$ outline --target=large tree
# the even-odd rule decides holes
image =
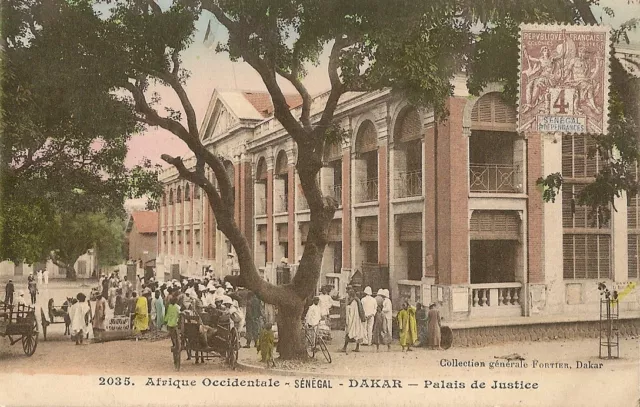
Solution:
[[[111,92],[113,85],[94,74],[102,56],[73,48],[56,46],[59,36],[69,36],[70,32],[61,30],[66,24],[78,26],[77,37],[82,43],[85,30],[96,27],[71,8],[66,15],[57,14],[53,1],[10,0],[2,4],[2,136],[0,140],[0,258],[31,263],[44,260],[54,251],[68,252],[62,247],[70,240],[86,238],[88,234],[58,226],[70,223],[60,221],[74,215],[91,217],[93,213],[100,213],[112,219],[123,218],[123,201],[129,197],[136,197],[151,193],[153,202],[158,195],[157,171],[148,161],[129,169],[124,164],[128,141],[133,134],[142,128],[132,115],[122,96]],[[64,262],[70,278],[76,276],[72,266],[77,258],[75,254]]]
[[[452,93],[451,79],[455,73],[467,68],[471,89],[476,91],[491,80],[505,83],[505,95],[513,98],[517,76],[517,27],[520,22],[543,22],[592,23],[591,0],[524,0],[519,2],[487,0],[353,0],[178,0],[161,6],[153,0],[108,0],[109,11],[99,17],[90,0],[52,2],[49,12],[62,22],[55,46],[82,60],[86,79],[97,77],[109,88],[109,94],[128,95],[120,100],[137,123],[163,128],[184,141],[196,157],[196,168],[187,168],[180,157],[163,155],[163,159],[175,167],[183,178],[200,186],[206,195],[216,218],[216,227],[225,234],[238,254],[242,284],[256,293],[263,300],[277,306],[281,358],[293,358],[305,356],[300,324],[304,301],[314,294],[327,237],[328,226],[338,205],[334,198],[323,196],[316,180],[326,142],[335,139],[334,116],[340,97],[348,91],[366,91],[390,87],[402,93],[414,103],[432,107],[439,120],[446,120],[446,100]],[[245,61],[259,74],[271,96],[275,116],[296,143],[298,154],[296,167],[310,210],[310,230],[297,273],[290,284],[276,287],[260,278],[252,258],[250,245],[235,222],[233,189],[221,157],[205,148],[200,140],[196,113],[184,86],[189,75],[182,65],[181,53],[192,43],[195,21],[206,11],[228,30],[228,41],[217,49],[233,59]],[[303,81],[308,65],[316,63],[324,47],[330,48],[327,72],[331,85],[326,103],[317,115],[311,115],[312,98]],[[627,151],[630,158],[637,154],[625,139],[628,133],[624,84],[628,77],[614,64],[614,91],[619,93],[620,114],[613,117],[621,123],[601,145]],[[288,108],[278,77],[290,82],[302,98],[301,116],[296,118]],[[153,90],[155,86],[166,86],[178,96],[181,108],[160,110],[161,102]],[[594,204],[610,203],[620,190],[633,188],[633,183],[617,183],[600,194]],[[205,166],[214,173],[215,183],[205,177]],[[609,184],[622,178],[610,171]]]

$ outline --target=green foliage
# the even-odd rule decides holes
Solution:
[[[102,21],[94,9],[91,1],[9,0],[3,3],[2,24],[4,45],[2,63],[3,76],[1,101],[2,133],[0,140],[0,227],[0,259],[40,261],[63,240],[60,235],[52,236],[51,229],[61,214],[69,212],[79,214],[101,212],[111,218],[123,217],[123,201],[129,197],[138,197],[152,190],[156,170],[145,164],[130,170],[124,166],[128,140],[142,128],[133,113],[130,101],[115,91],[119,73],[114,68],[113,46],[104,46]]]

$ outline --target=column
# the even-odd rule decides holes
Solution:
[[[295,197],[296,187],[295,166],[293,163],[293,154],[292,152],[287,155],[290,157],[290,163],[288,167],[288,189],[287,193],[288,217],[288,248],[289,264],[293,264],[297,262],[295,251]]]
[[[343,239],[342,252],[343,268],[352,269],[351,258],[351,253],[352,231],[351,227],[352,223],[351,214],[351,206],[352,202],[351,197],[351,159],[350,149],[343,149],[342,162],[342,204],[343,208],[342,227],[342,235]]]
[[[378,146],[378,201],[379,205],[378,226],[378,264],[389,265],[388,251],[389,247],[389,238],[388,234],[389,224],[389,198],[387,185],[388,179],[387,142],[386,137],[382,144]]]

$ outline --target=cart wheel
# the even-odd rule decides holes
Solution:
[[[230,332],[229,339],[229,347],[227,353],[227,362],[229,366],[234,370],[237,368],[239,341],[236,329],[232,328]]]
[[[37,348],[38,339],[37,322],[34,317],[32,323],[31,331],[26,334],[22,336],[22,344],[24,352],[27,356],[32,356]]]
[[[309,331],[305,331],[306,348],[307,354],[310,358],[314,358],[315,356],[315,349],[311,335]]]
[[[317,346],[319,347],[328,363],[332,362],[331,356],[327,347],[323,339],[319,336],[318,336],[316,340],[317,342]]]
[[[441,347],[444,349],[450,349],[453,343],[453,334],[451,329],[447,326],[442,326],[441,329]]]

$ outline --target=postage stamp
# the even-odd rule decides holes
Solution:
[[[521,29],[518,121],[518,131],[527,132],[590,134],[606,134],[608,122],[609,66],[610,45],[609,27],[605,26],[535,25],[522,24]]]

